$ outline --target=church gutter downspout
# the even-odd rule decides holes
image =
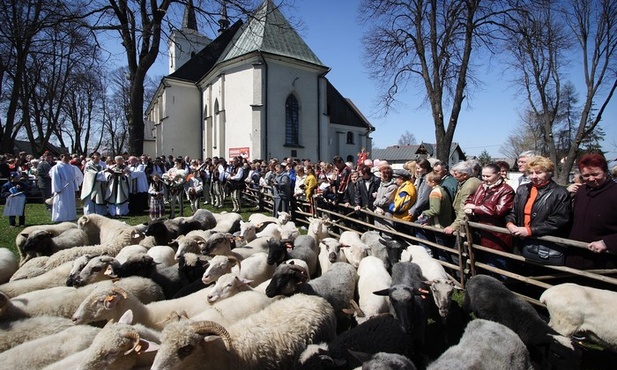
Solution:
[[[325,77],[325,75],[331,70],[329,69],[317,76],[317,133],[317,149],[318,161],[322,160],[321,143],[321,111],[320,107],[321,101],[321,97],[320,80]],[[326,104],[327,106],[327,101]]]
[[[205,160],[206,156],[206,149],[204,146],[204,133],[205,129],[204,120],[205,119],[204,114],[204,106],[203,91],[199,85],[197,87],[199,92],[200,112],[200,143],[201,161]]]
[[[268,160],[270,156],[268,153],[268,106],[267,102],[268,92],[268,69],[269,67],[261,50],[258,50],[259,55],[265,66],[264,73],[265,86],[264,87],[264,94],[262,98],[264,107],[263,114],[265,124],[264,129],[264,138],[265,138],[264,142],[263,159]]]

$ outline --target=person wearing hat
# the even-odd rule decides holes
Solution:
[[[417,195],[415,187],[411,181],[411,175],[406,169],[395,169],[393,175],[393,177],[398,187],[393,202],[390,206],[389,210],[394,219],[405,221],[411,221],[412,217],[408,212],[415,203],[417,199]],[[409,231],[407,226],[402,224],[395,224],[395,229],[399,231],[405,232]]]
[[[6,203],[4,213],[5,216],[9,216],[9,223],[10,227],[16,227],[16,217],[19,216],[19,227],[25,227],[25,210],[26,196],[25,192],[29,189],[26,183],[22,181],[20,173],[16,172],[10,173],[9,181],[2,185],[2,196],[6,198]]]

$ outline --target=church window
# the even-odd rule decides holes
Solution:
[[[286,119],[285,134],[285,145],[299,145],[299,114],[298,101],[294,95],[290,95],[286,100],[285,107],[285,115]]]
[[[354,144],[354,135],[352,131],[348,131],[346,137],[346,143],[349,144]]]

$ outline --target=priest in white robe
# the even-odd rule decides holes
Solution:
[[[75,175],[74,166],[69,163],[71,158],[69,154],[65,153],[60,155],[60,161],[50,169],[50,173],[53,199],[52,212],[52,222],[74,221],[77,219],[76,202],[75,192],[79,189],[79,184]]]

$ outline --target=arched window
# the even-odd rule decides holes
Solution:
[[[285,107],[286,120],[285,133],[285,145],[291,145],[295,146],[299,145],[299,125],[298,102],[294,95],[290,95],[286,100]]]
[[[214,105],[214,118],[212,128],[213,129],[212,134],[212,139],[213,137],[212,144],[215,149],[217,146],[217,130],[219,115],[219,106],[218,99],[216,99]]]
[[[354,144],[354,135],[352,131],[348,131],[346,137],[346,143],[349,144]]]

